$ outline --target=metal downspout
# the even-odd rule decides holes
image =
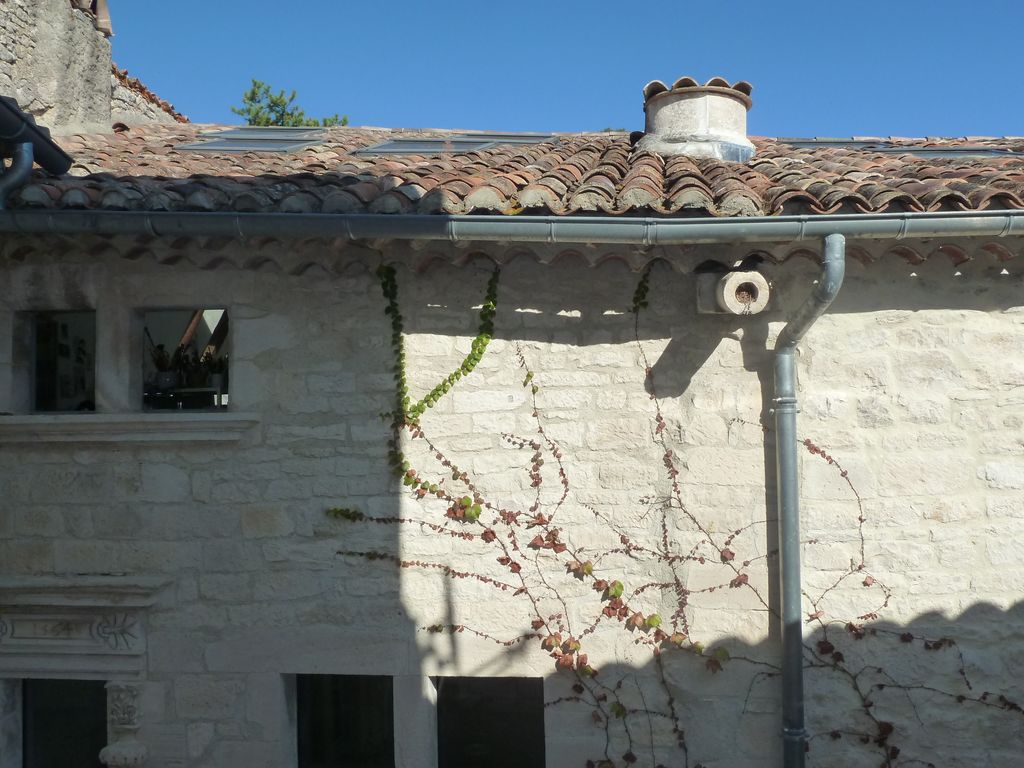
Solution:
[[[801,599],[799,494],[796,419],[797,411],[795,351],[796,346],[816,320],[826,311],[841,287],[845,271],[845,236],[833,233],[825,238],[822,272],[814,292],[795,313],[780,334],[775,346],[775,412],[778,516],[781,589],[783,734],[783,768],[804,768],[807,738],[804,714],[803,666],[803,622]]]
[[[24,142],[14,145],[12,162],[10,166],[4,169],[0,178],[0,210],[5,209],[8,196],[16,189],[26,182],[32,170],[34,157],[33,146],[31,142]]]

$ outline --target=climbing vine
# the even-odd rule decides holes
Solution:
[[[640,277],[631,301],[635,343],[651,405],[650,437],[661,456],[661,484],[635,500],[651,534],[642,537],[613,514],[576,498],[561,445],[549,435],[542,410],[542,383],[519,345],[513,349],[532,420],[532,432],[500,434],[505,445],[521,454],[532,502],[513,507],[486,490],[425,428],[423,416],[479,365],[494,334],[500,269],[492,270],[480,308],[478,331],[462,363],[417,401],[410,394],[403,324],[395,268],[386,265],[377,271],[391,327],[395,405],[385,416],[390,425],[388,461],[410,496],[440,518],[373,517],[353,508],[334,508],[327,513],[351,525],[419,525],[425,532],[491,551],[503,576],[457,569],[444,562],[408,559],[374,550],[344,550],[338,554],[480,582],[523,606],[522,632],[506,638],[487,628],[439,622],[422,628],[431,634],[469,634],[505,647],[534,644],[551,659],[552,669],[569,677],[569,692],[547,706],[585,706],[605,738],[602,752],[586,761],[587,768],[610,768],[632,765],[703,767],[691,759],[692,704],[677,699],[677,676],[719,675],[734,669],[747,678],[747,702],[758,686],[781,673],[775,658],[707,642],[702,622],[716,593],[744,592],[764,620],[778,620],[762,586],[778,553],[758,550],[766,520],[719,531],[711,514],[686,503],[679,457],[673,445],[640,329],[651,281],[650,266]],[[812,755],[821,743],[845,740],[872,752],[884,767],[934,765],[920,755],[907,755],[897,741],[914,726],[881,714],[881,697],[895,694],[918,722],[917,699],[991,708],[1020,718],[1024,710],[1005,695],[974,691],[961,645],[949,637],[924,637],[874,625],[896,596],[868,564],[865,504],[848,470],[825,448],[808,438],[802,443],[808,454],[829,466],[843,482],[855,507],[856,552],[848,567],[815,592],[805,592],[808,625],[815,626],[815,638],[805,642],[805,666],[810,672],[830,675],[850,691],[856,706],[825,713],[834,723],[810,736]],[[950,684],[924,684],[874,662],[863,646],[885,642],[935,655],[933,666],[953,665]],[[606,671],[598,659],[615,666],[601,637],[617,633],[651,654],[653,687],[644,687],[635,674]],[[831,602],[841,590],[851,590],[872,600],[855,618],[840,618]],[[580,546],[569,528],[583,511],[605,541]],[[425,459],[413,466],[401,446],[421,442]],[[569,611],[569,597],[585,607]]]

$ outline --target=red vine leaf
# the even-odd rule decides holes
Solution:
[[[749,576],[745,573],[741,573],[731,580],[729,584],[730,588],[738,588],[749,583]]]
[[[720,553],[720,557],[722,562],[726,563],[731,561],[735,558],[735,554],[732,550],[728,548],[724,548]]]

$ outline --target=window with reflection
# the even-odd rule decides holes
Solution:
[[[229,399],[229,312],[224,308],[147,310],[143,315],[143,407],[154,410],[180,410],[225,409]]]

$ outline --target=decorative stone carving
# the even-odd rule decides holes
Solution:
[[[140,692],[140,685],[135,683],[115,682],[109,682],[105,685],[107,692],[108,719],[114,729],[133,731],[139,727],[139,715],[138,700]]]
[[[141,633],[136,616],[126,613],[119,614],[109,614],[98,617],[93,623],[90,628],[92,635],[113,650],[131,650],[141,637]]]
[[[0,580],[0,664],[10,676],[32,676],[38,674],[93,678],[120,679],[141,677],[146,649],[144,612],[166,580],[140,577],[81,577],[71,580],[54,577],[10,577]]]
[[[139,710],[138,701],[142,686],[136,683],[111,681],[106,684],[108,716],[112,741],[102,749],[99,756],[104,765],[118,768],[144,765],[148,758],[148,749],[135,737],[139,727]]]

